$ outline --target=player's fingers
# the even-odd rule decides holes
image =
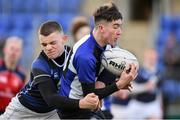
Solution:
[[[92,104],[96,104],[100,101],[99,100],[98,96],[93,93],[91,93],[86,96],[86,100],[88,103],[94,105]]]
[[[127,73],[128,74],[131,70],[131,65],[130,63],[128,68],[127,66],[123,72]]]
[[[129,83],[128,87],[133,88],[132,85],[132,83]]]
[[[138,71],[134,77],[134,79],[137,77],[138,73]]]
[[[96,111],[100,109],[101,107],[101,103],[100,100],[95,108]]]
[[[93,104],[97,104],[99,101],[99,99],[97,95],[96,97],[92,97],[88,99],[88,102]]]
[[[88,96],[91,97],[96,97],[98,96],[94,94],[96,93],[89,93]]]
[[[128,86],[128,91],[131,92],[132,92],[132,87]]]
[[[136,78],[138,74],[138,69],[140,68],[135,67],[135,76],[134,77]]]
[[[129,64],[131,65],[131,72],[134,73],[135,73],[136,69],[135,65],[133,63]]]
[[[131,74],[133,78],[135,78],[137,74],[137,70],[134,64],[133,63],[129,65],[131,65],[131,67],[130,76]]]

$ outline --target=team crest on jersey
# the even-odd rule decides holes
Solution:
[[[58,72],[55,72],[54,75],[54,79],[59,79],[59,77]]]

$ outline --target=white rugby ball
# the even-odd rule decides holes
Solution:
[[[128,69],[130,68],[129,64],[132,63],[134,63],[137,69],[139,69],[139,64],[137,58],[130,52],[124,49],[118,48],[118,47],[116,48],[112,48],[104,51],[101,56],[101,62],[104,67],[109,71],[115,75],[119,76],[121,73],[125,68]]]

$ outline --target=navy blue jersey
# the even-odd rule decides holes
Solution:
[[[95,83],[100,70],[101,63],[100,58],[101,54],[105,49],[99,46],[96,41],[92,34],[92,33],[89,35],[87,35],[84,37],[74,45],[73,50],[70,55],[68,59],[69,59],[66,66],[65,64],[65,72],[61,78],[61,84],[62,84],[61,88],[61,92],[62,96],[64,96],[75,99],[79,99],[83,98],[83,93],[81,83]]]
[[[59,57],[55,59],[49,59],[42,50],[38,58],[33,61],[31,71],[30,79],[28,83],[22,90],[18,95],[19,100],[23,105],[31,110],[40,113],[48,112],[55,109],[51,106],[48,106],[41,95],[41,94],[37,86],[40,82],[41,83],[45,82],[45,78],[49,76],[57,88],[57,92],[60,81],[60,77],[61,77],[64,64],[64,62],[68,53],[69,49],[68,47],[65,47],[65,52]]]

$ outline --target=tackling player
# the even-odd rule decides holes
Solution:
[[[69,51],[68,47],[64,45],[68,37],[63,34],[62,27],[58,23],[54,21],[49,21],[42,24],[39,30],[38,34],[41,46],[42,46],[42,50],[38,58],[33,61],[31,70],[30,79],[26,86],[18,93],[16,97],[13,98],[11,102],[8,106],[5,112],[1,117],[3,119],[55,119],[59,118],[55,109],[57,108],[65,110],[69,110],[69,109],[73,110],[84,109],[84,108],[88,109],[96,109],[99,101],[97,96],[93,93],[89,94],[84,98],[80,100],[77,100],[60,96],[57,92],[60,82],[60,78],[62,74],[62,70],[64,65],[64,62],[67,56]]]

